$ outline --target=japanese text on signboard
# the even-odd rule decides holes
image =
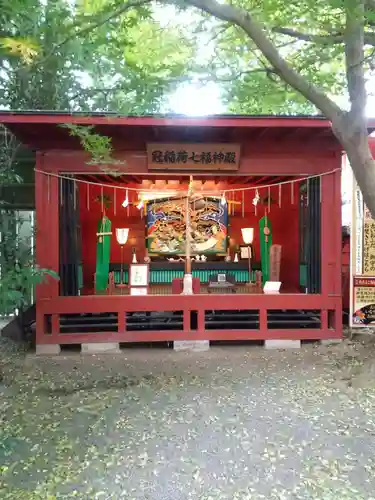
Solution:
[[[221,144],[207,144],[203,143],[189,144],[185,143],[175,144],[167,144],[155,143],[147,145],[148,161],[148,165],[149,169],[182,170],[236,170],[239,168],[240,154],[240,146],[237,144],[231,144],[227,143]]]
[[[375,276],[375,221],[371,219],[364,220],[364,234],[363,257],[363,274],[368,275]]]
[[[218,152],[204,151],[200,153],[192,152],[190,155],[186,150],[178,151],[167,151],[156,150],[152,152],[152,162],[160,164],[180,164],[178,163],[186,164],[189,160],[195,163],[206,164],[220,164],[225,163],[232,164],[236,164],[236,152],[233,151],[229,152]]]
[[[362,307],[365,305],[370,304],[375,302],[375,292],[374,288],[366,287],[358,287],[356,288],[355,289],[355,294],[356,308]]]

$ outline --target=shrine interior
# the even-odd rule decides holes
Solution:
[[[149,263],[149,283],[148,294],[165,295],[182,292],[175,282],[183,278],[185,269],[186,227],[184,220],[176,221],[173,230],[168,223],[168,211],[174,210],[173,201],[180,198],[189,188],[189,175],[152,175],[148,176],[100,174],[70,176],[60,180],[60,242],[60,265],[60,295],[94,295],[102,294],[129,295],[129,268],[132,263]],[[219,273],[226,273],[234,281],[236,293],[262,293],[262,289],[256,286],[249,287],[249,281],[259,284],[271,279],[281,282],[281,293],[319,293],[321,261],[320,248],[320,179],[312,179],[308,182],[285,176],[237,176],[215,175],[193,176],[194,192],[214,202],[224,214],[213,236],[219,240],[221,226],[223,231],[221,246],[207,249],[205,234],[211,230],[210,222],[203,217],[195,228],[204,245],[195,247],[203,250],[192,251],[192,274],[198,283],[193,293],[207,293],[211,279]],[[272,245],[279,246],[279,261],[271,276],[270,263],[264,264]],[[162,214],[153,225],[150,221],[150,207],[155,203]],[[247,245],[243,238],[242,228],[253,228],[252,243]],[[100,258],[105,271],[104,284],[96,279]],[[126,229],[126,243],[121,245],[116,234],[118,229]],[[103,214],[108,221],[109,226],[103,227]],[[251,253],[250,270],[247,249],[248,245]],[[161,245],[160,224],[164,224]],[[104,243],[106,256],[100,255]],[[230,293],[234,291],[224,290],[220,293]]]

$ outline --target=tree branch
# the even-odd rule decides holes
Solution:
[[[282,27],[275,27],[271,30],[276,33],[292,37],[303,41],[325,45],[343,44],[345,41],[345,33],[338,33],[326,35],[318,35],[306,33],[291,29]],[[366,32],[364,35],[364,43],[367,45],[375,46],[375,33]]]
[[[338,44],[343,43],[345,37],[341,34],[322,35],[318,35],[307,33],[301,32],[293,29],[281,27],[272,27],[272,32],[284,35],[304,41],[314,43],[331,45],[329,44]]]
[[[186,0],[186,3],[194,6],[201,10],[218,18],[236,25],[240,27],[244,30],[274,69],[274,72],[280,76],[287,84],[298,91],[307,99],[320,109],[327,118],[331,120],[344,113],[339,106],[317,87],[311,83],[300,74],[294,70],[280,54],[275,46],[266,35],[264,26],[253,19],[252,15],[248,12],[227,4],[220,3],[216,0]]]
[[[222,77],[215,75],[216,76],[198,78],[199,82],[204,83],[202,82],[207,82],[211,81],[216,82],[232,82],[240,79],[240,78],[249,74],[262,73],[266,74],[273,82],[272,75],[276,73],[273,68],[267,67],[263,68],[257,68],[250,70],[244,70],[226,77]]]
[[[365,114],[366,98],[364,63],[364,38],[365,0],[353,0],[351,3],[347,2],[346,13],[345,38],[345,55],[346,71],[351,108],[348,114],[331,123],[336,136],[341,142],[346,152],[358,184],[362,191],[366,205],[375,217],[375,164],[369,147],[367,123]]]
[[[229,24],[226,24],[224,27],[211,37],[211,38],[208,43],[210,43],[217,39],[218,38],[224,33],[231,27]]]

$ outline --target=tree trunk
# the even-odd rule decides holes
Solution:
[[[356,180],[362,192],[365,204],[371,213],[372,217],[375,218],[375,163],[369,145],[369,139],[366,124],[364,119],[364,123],[355,128],[348,125],[348,123],[333,124],[333,130],[336,136],[345,150]]]

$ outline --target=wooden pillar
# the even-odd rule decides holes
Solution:
[[[334,271],[334,293],[338,298],[338,305],[336,308],[333,322],[335,331],[342,336],[343,332],[343,325],[342,304],[343,300],[342,293],[342,261],[343,257],[342,246],[342,204],[341,181],[341,170],[334,173],[335,203],[335,218],[338,220],[334,230],[334,250],[336,257],[336,265]]]
[[[322,246],[321,250],[322,254],[322,288],[323,302],[330,297],[335,297],[336,309],[328,308],[324,303],[322,314],[322,329],[328,329],[327,338],[331,335],[336,338],[342,335],[342,290],[341,285],[342,261],[341,240],[342,236],[341,221],[342,212],[341,199],[341,171],[340,171],[321,177],[322,229]],[[332,312],[334,315],[333,325],[328,325],[329,317]]]
[[[341,244],[341,172],[339,169],[337,172],[321,177],[321,254],[322,258],[321,273],[321,285],[322,303],[321,310],[322,328],[325,338],[340,338],[342,335],[342,314],[341,263],[342,259]],[[332,297],[336,297],[334,301],[335,306],[332,306]]]
[[[334,295],[341,296],[341,172],[338,171],[331,174],[321,177],[321,246],[322,264],[321,269],[322,275],[321,284],[321,292],[323,296],[330,296]]]
[[[36,215],[36,263],[39,268],[59,272],[59,200],[58,179],[55,177],[50,177],[39,172],[35,172],[35,193]],[[37,341],[44,332],[44,324],[43,315],[38,307],[38,302],[42,300],[57,297],[59,294],[59,281],[47,275],[41,284],[37,285],[36,290],[37,318]],[[36,169],[44,172],[49,170],[42,152],[36,154]]]

